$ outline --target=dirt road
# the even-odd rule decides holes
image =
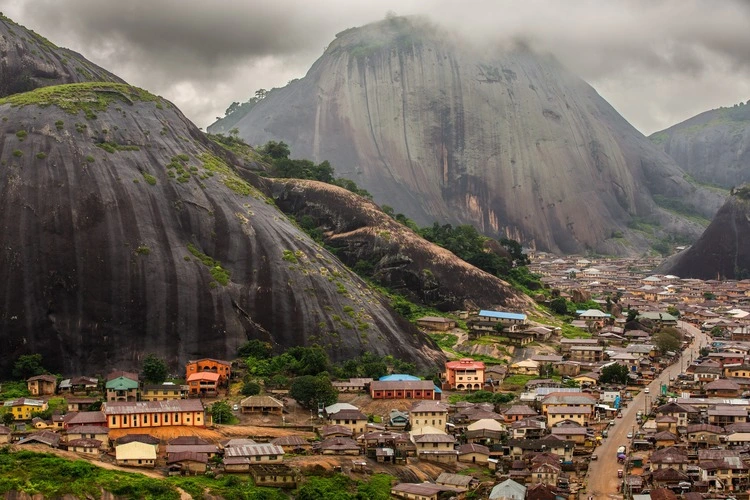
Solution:
[[[650,393],[646,395],[643,390],[634,398],[622,412],[623,417],[615,419],[616,425],[610,428],[609,435],[596,450],[598,460],[590,463],[587,479],[587,490],[580,498],[587,498],[591,496],[596,499],[619,499],[624,498],[618,492],[618,487],[621,481],[617,477],[617,470],[623,468],[623,464],[618,464],[616,457],[617,448],[622,445],[626,445],[629,452],[631,443],[626,434],[637,430],[636,415],[638,410],[651,409],[654,400],[658,395],[662,383],[668,384],[669,377],[677,377],[687,366],[691,359],[697,359],[700,348],[706,345],[709,339],[703,332],[687,323],[680,322],[680,327],[694,336],[693,342],[682,354],[680,360],[668,367],[649,385]]]

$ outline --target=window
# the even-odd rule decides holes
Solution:
[[[143,418],[143,423],[146,424],[148,423],[148,415],[144,415]]]
[[[261,456],[256,456],[255,459],[257,461],[261,461]]]

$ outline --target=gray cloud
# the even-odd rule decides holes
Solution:
[[[245,101],[259,88],[280,87],[293,78],[301,77],[339,31],[383,18],[388,10],[407,15],[420,13],[484,46],[521,39],[537,50],[549,52],[589,82],[641,131],[650,133],[705,110],[750,99],[750,8],[744,0],[713,2],[701,0],[633,0],[620,2],[532,0],[521,2],[482,0],[459,2],[451,0],[382,0],[377,2],[277,0],[273,2],[230,0],[131,0],[125,3],[88,0],[0,0],[0,8],[10,17],[63,46],[67,46],[129,81],[172,100],[200,126],[208,126],[233,101]]]

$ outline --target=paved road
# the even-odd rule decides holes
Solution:
[[[679,361],[668,367],[649,385],[650,395],[642,391],[629,402],[628,407],[622,410],[623,417],[615,419],[616,424],[608,430],[609,435],[595,451],[598,457],[598,461],[592,461],[589,468],[586,493],[581,495],[583,499],[592,496],[596,499],[614,499],[623,497],[617,492],[620,481],[617,477],[617,470],[623,467],[617,463],[616,451],[619,446],[626,445],[630,449],[630,443],[627,437],[627,433],[636,429],[636,414],[638,410],[651,409],[654,398],[658,395],[661,383],[668,383],[669,377],[676,377],[687,367],[691,360],[697,358],[700,348],[707,344],[708,338],[703,332],[688,323],[680,322],[680,327],[694,336],[694,342],[683,352]]]

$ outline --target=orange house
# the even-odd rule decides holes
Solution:
[[[197,372],[199,373],[194,373],[187,378],[187,382],[189,387],[189,395],[216,395],[220,379],[220,375],[212,372]]]
[[[485,380],[485,365],[483,362],[474,360],[469,358],[464,358],[457,361],[446,362],[446,370],[444,375],[444,379],[451,389],[460,390],[479,390],[483,388]]]
[[[231,374],[231,362],[209,358],[203,358],[203,359],[187,361],[186,370],[186,379],[189,379],[191,375],[202,372],[207,372],[214,373],[219,375],[219,385],[223,385],[227,384]]]

